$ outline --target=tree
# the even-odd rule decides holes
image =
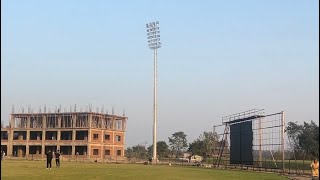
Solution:
[[[204,146],[203,141],[201,141],[197,139],[198,140],[196,140],[189,144],[188,152],[191,152],[192,155],[202,155],[203,153]]]
[[[182,154],[182,150],[187,147],[188,147],[187,142],[186,136],[187,136],[184,132],[180,131],[178,132],[174,132],[176,133],[172,134],[171,139],[169,136],[169,140],[170,146],[174,153],[175,151],[177,157]]]
[[[125,151],[125,156],[129,159],[131,159],[134,155],[132,148],[128,147]]]
[[[205,159],[208,157],[213,156],[216,151],[218,150],[219,146],[219,139],[217,133],[209,132],[203,132],[193,143],[189,144],[189,149],[187,150],[193,154],[195,154],[202,155],[204,158]]]
[[[204,157],[206,160],[206,157],[211,156],[213,155],[215,151],[218,147],[219,139],[217,133],[209,132],[203,132],[203,133],[198,139],[202,141],[204,146]]]
[[[317,126],[312,120],[310,124],[305,122],[304,121],[304,125],[301,134],[298,135],[299,142],[299,146],[304,150],[307,155],[307,157],[313,158],[315,157],[319,157],[319,126]]]
[[[299,159],[303,157],[301,147],[300,149],[298,135],[302,133],[303,126],[299,125],[295,122],[288,122],[288,124],[285,130],[285,131],[287,134],[289,142],[289,146],[293,152],[293,159]]]
[[[157,155],[160,157],[168,157],[168,153],[169,153],[168,147],[169,147],[165,141],[158,141],[157,144]],[[148,149],[148,153],[150,157],[153,153],[153,145],[150,146],[146,149]]]
[[[131,147],[128,147],[125,153],[127,158],[133,158],[131,157],[142,158],[147,158],[148,156],[147,150],[146,150],[145,146],[141,145],[137,144],[139,145],[134,146],[130,148]]]
[[[287,134],[289,142],[289,144],[294,153],[292,158],[298,159],[305,158],[311,158],[318,157],[319,155],[319,127],[320,126],[316,125],[312,120],[311,123],[304,122],[304,124],[302,125],[298,125],[297,122],[289,122],[288,125],[285,130]]]

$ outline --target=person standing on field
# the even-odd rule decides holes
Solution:
[[[315,159],[311,164],[310,166],[312,171],[312,179],[318,179],[319,177],[319,162]]]
[[[56,164],[56,168],[59,168],[60,166],[60,155],[61,155],[58,149],[55,153]]]
[[[51,164],[53,156],[53,154],[50,149],[46,154],[47,158],[47,168],[46,169],[48,169],[48,168],[51,169]]]

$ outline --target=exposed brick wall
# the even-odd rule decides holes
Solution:
[[[90,153],[91,157],[96,158],[101,158],[103,153],[102,150],[103,150],[103,146],[93,146],[95,145],[91,146],[91,152]],[[99,154],[95,154],[95,151],[98,150],[97,153]]]
[[[114,137],[113,138],[113,133],[110,131],[104,131],[103,139],[104,137],[103,142],[106,144],[111,144],[114,142],[112,141]],[[109,134],[109,140],[105,138],[107,134],[108,136]]]
[[[124,145],[124,133],[119,132],[115,132],[114,135],[113,139],[114,137],[114,144],[117,145]],[[121,137],[120,138],[120,140],[119,142],[117,136]]]
[[[110,156],[115,156],[114,152],[113,151],[113,147],[111,146],[104,146],[104,148],[103,152],[105,157]],[[105,150],[109,150],[110,151],[109,155],[105,154]]]
[[[120,156],[125,156],[124,155],[124,148],[122,147],[115,147],[114,150],[114,156],[119,156],[118,154],[117,153],[118,150],[121,151],[121,155]]]
[[[103,138],[104,138],[102,135],[102,130],[92,130],[91,133],[92,134],[91,137],[91,142],[96,143],[101,143],[102,139]],[[95,137],[97,134],[98,138]]]

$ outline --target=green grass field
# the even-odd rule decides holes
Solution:
[[[301,174],[301,171],[305,172],[306,174],[311,173],[311,170],[310,165],[312,161],[313,160],[284,160],[285,168],[286,171],[288,172],[290,168],[290,172],[293,172],[300,171]],[[276,166],[272,159],[267,159],[269,160],[265,160],[261,161],[261,166],[264,168],[270,169],[275,168],[282,168],[282,160],[276,160]],[[206,163],[208,164],[212,164],[216,162],[216,159],[212,158],[208,158]],[[222,159],[221,164],[228,164],[230,160],[226,160],[225,163]],[[254,164],[255,167],[259,167],[259,162],[255,161]]]
[[[95,163],[73,162],[62,162],[60,168],[55,168],[54,164],[52,169],[46,169],[46,161],[19,161],[7,160],[1,163],[1,179],[73,179],[79,180],[80,179],[106,179],[110,180],[115,179],[128,179],[132,180],[139,179],[169,179],[178,180],[195,179],[200,180],[211,179],[222,180],[220,179],[254,180],[258,179],[273,180],[281,180],[286,178],[277,174],[269,173],[262,173],[246,171],[213,169],[187,166],[150,165],[128,164],[117,164]]]

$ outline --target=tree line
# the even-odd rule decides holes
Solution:
[[[191,143],[187,144],[187,135],[183,131],[179,131],[172,134],[168,139],[169,145],[164,141],[157,141],[157,152],[158,158],[162,158],[183,157],[183,152],[187,152],[192,155],[200,155],[205,158],[213,156],[217,152],[219,144],[219,139],[217,134],[212,132],[208,132],[204,131],[198,138]],[[126,148],[125,154],[128,159],[134,157],[143,159],[151,157],[153,152],[153,145],[146,147],[139,144],[134,146]]]
[[[293,159],[308,159],[319,158],[319,126],[312,121],[309,123],[305,122],[301,125],[296,122],[289,122],[285,130],[286,133],[288,138],[288,143],[291,153],[292,151],[290,158]]]
[[[203,156],[204,160],[210,157],[216,157],[219,152],[220,147],[222,143],[219,139],[219,136],[214,132],[208,132],[204,131],[198,138],[190,143],[187,142],[187,135],[183,131],[179,131],[172,134],[168,139],[169,145],[164,141],[157,141],[157,152],[158,158],[172,158],[183,157],[183,153],[187,152],[192,155],[198,155]],[[288,138],[287,146],[290,148],[285,151],[286,155],[285,158],[298,159],[304,159],[319,158],[319,126],[315,124],[312,120],[310,123],[304,122],[302,126],[296,123],[298,122],[289,122],[285,128],[286,133]],[[153,149],[153,144],[147,147],[139,144],[134,146],[127,148],[125,152],[126,157],[130,159],[133,157],[137,158],[146,159],[152,157]],[[288,158],[287,152],[292,152]]]

